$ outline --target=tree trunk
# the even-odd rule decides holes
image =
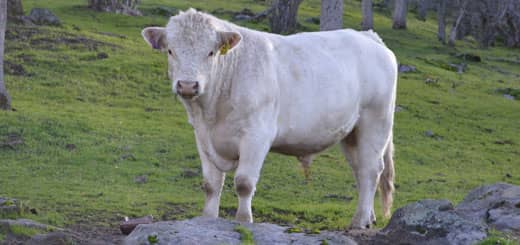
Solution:
[[[298,25],[297,20],[297,14],[300,3],[304,0],[274,0],[272,8],[273,8],[272,12],[269,19],[269,23],[271,32],[276,33],[282,33],[284,34],[293,33],[296,29]]]
[[[343,0],[322,0],[321,3],[320,27],[320,31],[326,31],[331,30],[342,29],[343,23]]]
[[[418,0],[417,3],[417,18],[422,21],[425,21],[426,19],[428,10],[430,10],[434,0]],[[444,0],[439,0],[442,1]]]
[[[443,43],[445,43],[446,39],[446,30],[445,32],[446,26],[446,1],[448,0],[438,0],[437,7],[438,30],[438,35],[437,33],[438,40],[442,42]]]
[[[361,29],[364,30],[368,30],[373,29],[373,19],[372,4],[372,0],[362,0],[362,18]]]
[[[7,15],[9,20],[19,17],[24,15],[24,12],[22,2],[21,0],[7,0]]]
[[[3,59],[4,57],[4,45],[5,35],[7,16],[7,0],[0,0],[0,109],[5,110],[9,110],[11,107],[11,100],[5,86],[4,79]]]
[[[407,6],[407,0],[395,0],[395,5],[393,17],[393,24],[392,28],[395,29],[406,29],[406,24]]]
[[[458,28],[465,14],[465,2],[460,4],[460,7],[458,16],[456,20],[453,24],[452,29],[451,29],[449,38],[448,43],[451,46],[455,46],[455,41],[457,37],[458,32]]]
[[[128,15],[135,16],[139,16],[143,14],[137,9],[137,7],[141,0],[88,0],[88,7],[97,11],[111,12]]]

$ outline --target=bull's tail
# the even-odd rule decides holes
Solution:
[[[383,157],[384,163],[384,169],[381,175],[379,183],[381,197],[384,216],[386,218],[390,218],[390,212],[392,205],[393,201],[394,183],[394,176],[395,174],[393,158],[394,147],[393,142],[393,137],[391,133],[390,138]]]

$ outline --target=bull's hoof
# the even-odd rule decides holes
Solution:
[[[364,222],[357,220],[353,220],[350,226],[347,227],[347,230],[358,230],[369,229],[373,228],[376,224],[376,219],[371,217],[371,221],[369,220],[368,220]]]
[[[352,224],[346,228],[347,231],[356,230],[360,230],[371,229],[373,226],[371,224],[367,224],[363,225],[359,224],[357,225]]]
[[[246,214],[238,214],[238,212],[235,219],[240,222],[251,223],[253,223],[252,215]]]

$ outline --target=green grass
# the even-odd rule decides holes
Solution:
[[[160,220],[181,219],[201,215],[204,197],[201,187],[201,176],[189,178],[183,176],[184,169],[201,169],[193,135],[181,103],[174,98],[166,73],[166,56],[150,49],[139,36],[143,26],[164,25],[168,18],[159,16],[130,17],[106,13],[98,13],[85,9],[85,0],[58,0],[48,1],[24,0],[24,6],[27,12],[34,7],[47,7],[61,18],[64,26],[31,28],[9,26],[5,60],[23,65],[27,76],[6,75],[6,82],[17,112],[0,112],[0,143],[9,135],[19,135],[24,144],[0,148],[0,195],[29,201],[40,213],[33,219],[58,226],[67,226],[78,222],[105,226],[117,224],[125,216],[141,216],[152,214]],[[459,202],[469,190],[481,185],[499,182],[520,184],[520,101],[506,99],[496,90],[509,88],[516,92],[520,87],[518,64],[501,61],[519,59],[520,51],[499,46],[482,50],[473,40],[459,41],[456,48],[449,48],[437,42],[435,20],[417,21],[410,14],[407,31],[392,30],[388,13],[375,13],[375,28],[402,63],[416,66],[419,72],[400,75],[397,103],[405,109],[396,113],[394,134],[396,147],[396,181],[395,208],[425,198],[448,199],[455,203]],[[264,165],[253,203],[255,222],[271,222],[301,227],[306,230],[345,229],[355,211],[357,195],[353,177],[338,148],[334,147],[316,157],[312,167],[311,181],[307,182],[295,158],[269,153]],[[191,5],[209,12],[218,8],[238,10],[246,6],[258,12],[266,7],[251,0],[206,1],[150,0],[143,2],[142,7],[149,10],[161,5],[184,9]],[[230,219],[238,204],[229,175],[226,180],[221,203],[221,216]],[[462,75],[446,69],[446,64],[465,62],[453,55],[464,52],[481,55],[483,62],[468,62],[468,71]],[[304,22],[305,18],[319,16],[319,0],[303,1],[299,19],[307,30],[317,30],[319,26]],[[358,28],[361,21],[358,1],[347,1],[344,18],[345,27]],[[266,21],[259,23],[238,23],[252,28],[267,30]],[[377,201],[376,210],[379,227],[385,224]],[[148,181],[142,184],[134,183],[134,177],[146,174]],[[438,79],[436,86],[424,83],[427,78]],[[99,53],[106,53],[109,58],[96,60]],[[436,137],[426,137],[424,131],[432,130]],[[13,41],[12,34],[20,37]]]
[[[28,227],[21,225],[13,225],[9,226],[9,233],[10,233],[16,236],[23,237],[31,237],[35,235],[44,233],[44,231],[40,230],[40,229]]]
[[[240,233],[241,237],[240,238],[242,244],[245,245],[255,245],[252,232],[246,227],[241,225],[237,225],[234,229],[236,232]]]
[[[489,235],[486,239],[478,243],[478,245],[517,245],[519,241],[514,241],[508,234],[500,232],[496,230],[490,230],[488,235]]]

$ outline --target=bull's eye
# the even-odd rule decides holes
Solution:
[[[210,57],[214,55],[214,52],[212,51],[210,51],[208,55]]]
[[[168,51],[169,55],[173,55],[173,51],[172,53],[171,49],[168,49]]]

